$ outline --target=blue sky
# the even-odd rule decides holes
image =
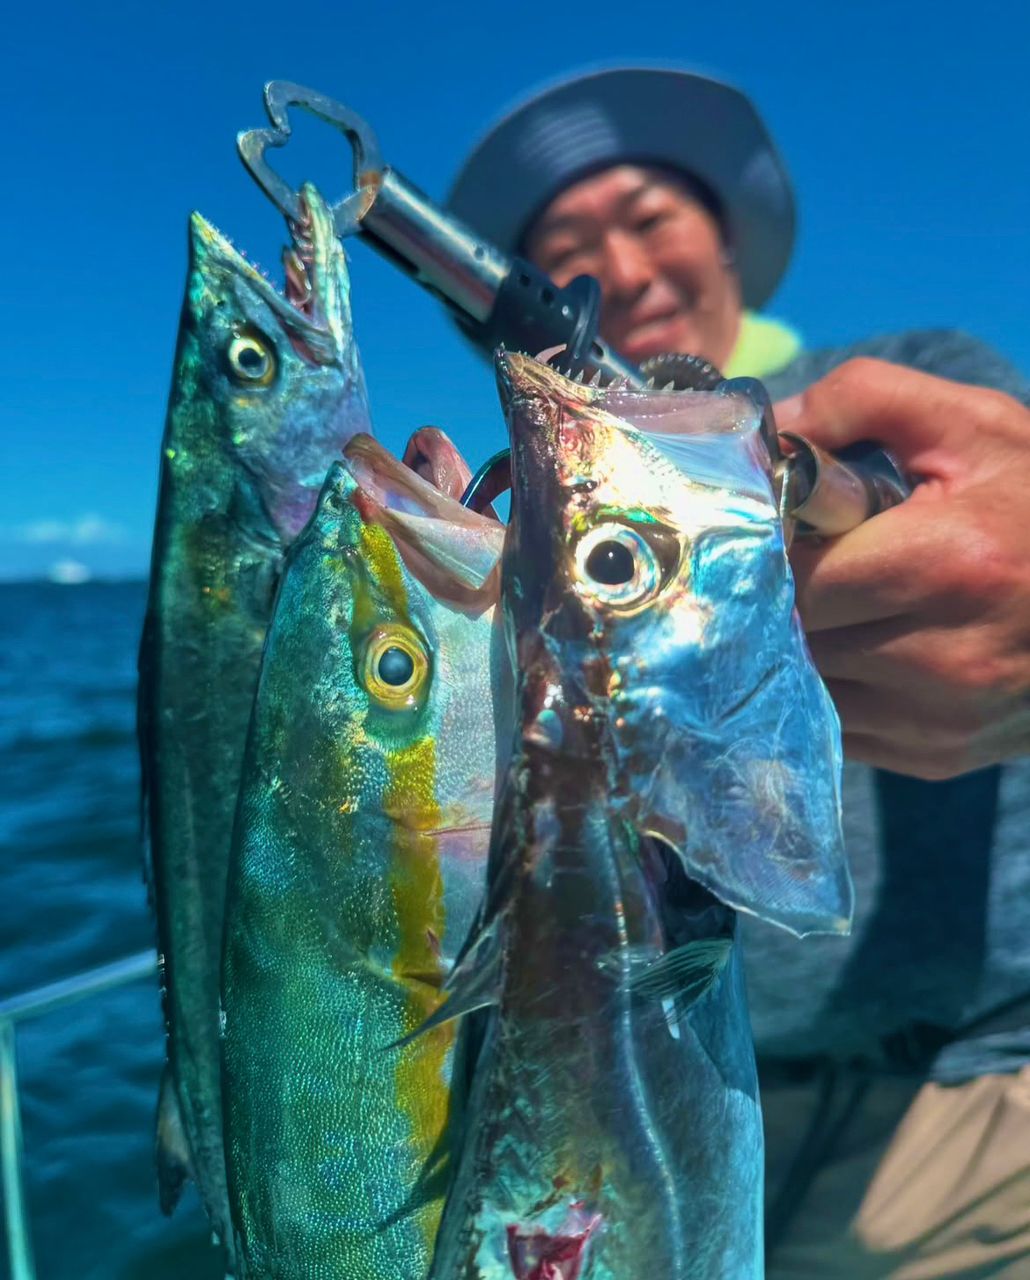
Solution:
[[[1030,103],[1025,72],[1030,16],[1015,0],[965,8],[929,2],[676,5],[594,3],[585,7],[320,3],[89,5],[24,1],[5,17],[0,86],[4,109],[2,406],[0,413],[0,577],[25,576],[71,558],[100,573],[142,573],[147,562],[159,451],[184,274],[186,214],[196,207],[260,262],[277,265],[283,223],[235,158],[235,131],[264,122],[260,88],[269,77],[297,80],[354,105],[377,129],[386,158],[437,199],[488,120],[536,84],[586,64],[659,58],[720,74],[751,93],[777,139],[798,189],[802,225],[793,266],[769,310],[794,322],[813,346],[919,325],[958,325],[989,341],[1030,375]],[[501,445],[503,429],[489,370],[470,355],[431,302],[362,244],[351,249],[355,316],[379,436],[395,450],[420,423],[441,424],[476,461]],[[312,122],[296,153],[313,156],[313,180],[338,195],[350,173],[336,135]]]

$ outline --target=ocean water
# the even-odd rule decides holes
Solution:
[[[139,785],[135,730],[136,653],[145,602],[145,583],[0,586],[0,999],[153,946],[154,934],[141,872],[138,813]],[[223,1275],[192,1187],[169,1220],[158,1209],[153,1154],[154,1111],[164,1046],[156,977],[101,994],[19,1025],[18,1055],[30,1224],[39,1280],[214,1280]],[[7,1276],[6,1243],[0,1275]]]

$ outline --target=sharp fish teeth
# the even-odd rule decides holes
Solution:
[[[672,380],[665,384],[662,390],[668,392],[675,391],[675,382],[676,381]]]
[[[648,378],[644,384],[644,390],[654,390],[656,386],[655,379],[652,375],[652,377]]]
[[[583,384],[585,376],[585,370],[581,368],[575,373],[574,381],[579,384]]]
[[[597,369],[591,379],[588,386],[596,388],[601,386],[601,370]]]

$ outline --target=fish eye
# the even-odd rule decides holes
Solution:
[[[579,588],[581,592],[608,606],[628,608],[641,604],[657,592],[663,582],[662,566],[656,552],[642,535],[623,523],[607,522],[592,529],[581,538],[575,548],[575,562]]]
[[[377,676],[385,684],[395,688],[405,686],[411,679],[415,671],[414,661],[408,651],[393,645],[382,651],[377,660]]]
[[[228,348],[227,355],[230,372],[234,380],[242,384],[267,385],[272,381],[275,373],[275,360],[271,345],[263,336],[253,332],[235,333]]]
[[[630,582],[636,571],[636,567],[633,552],[620,541],[613,539],[606,540],[595,543],[586,558],[584,566],[587,574],[595,583],[611,586],[621,586]]]
[[[363,663],[363,683],[370,696],[383,705],[392,709],[399,709],[413,705],[425,684],[429,669],[428,657],[419,638],[407,628],[395,625],[378,628],[367,643]]]

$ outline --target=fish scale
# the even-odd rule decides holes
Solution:
[[[199,214],[190,220],[190,263],[164,440],[149,597],[140,654],[139,722],[149,886],[157,917],[168,1056],[159,1109],[158,1154],[162,1207],[171,1212],[187,1175],[194,1175],[213,1228],[227,1252],[232,1251],[222,1134],[218,997],[226,875],[241,760],[261,652],[286,545],[311,513],[325,469],[353,432],[369,430],[368,406],[350,325],[348,272],[324,204],[314,188],[304,187],[304,199],[310,214],[312,304],[304,315],[293,307]]]
[[[378,516],[375,484],[413,486],[404,525],[394,531],[431,558],[450,562],[462,547],[430,545],[448,537],[448,521],[411,514],[411,504],[434,508],[448,500],[367,440],[361,488],[347,462],[332,469],[311,524],[291,549],[263,659],[243,774],[227,901],[223,985],[226,1136],[237,1250],[249,1277],[424,1280],[438,1221],[446,1147],[453,1031],[449,1026],[399,1045],[437,1009],[444,979],[481,898],[494,749],[489,682],[490,612],[470,613],[442,604],[408,566]],[[391,650],[407,653],[412,665],[398,696],[378,673],[375,656]],[[500,527],[480,517],[470,517],[482,538],[499,550]]]

